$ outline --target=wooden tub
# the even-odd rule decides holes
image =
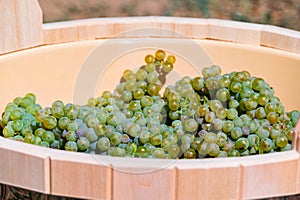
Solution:
[[[35,93],[40,104],[45,106],[58,99],[68,102],[73,101],[77,103],[85,102],[89,95],[98,95],[105,89],[113,89],[124,68],[136,68],[143,62],[144,52],[153,52],[153,49],[162,48],[178,55],[178,60],[175,66],[175,73],[170,77],[171,81],[182,74],[194,76],[206,65],[213,63],[220,65],[224,72],[247,70],[253,75],[264,77],[267,82],[274,87],[276,94],[281,100],[287,111],[300,108],[299,82],[300,64],[300,33],[295,31],[272,26],[211,19],[160,17],[104,18],[45,24],[42,24],[42,13],[36,0],[1,0],[0,5],[0,86],[2,94],[0,100],[0,112],[2,113],[5,105],[17,96],[22,96],[29,92]],[[47,194],[90,199],[251,199],[300,194],[300,146],[299,133],[300,125],[298,124],[294,133],[293,150],[277,153],[235,158],[184,160],[175,160],[128,158],[118,158],[54,150],[0,138],[0,183],[19,187]],[[100,51],[108,59],[99,61],[97,56]],[[201,65],[194,65],[201,57]],[[86,79],[85,75],[91,76],[91,80]],[[95,73],[88,73],[90,68]],[[84,90],[87,85],[92,87]]]

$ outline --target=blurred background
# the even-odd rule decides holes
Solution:
[[[50,0],[39,0],[44,16],[44,23],[48,22],[61,21],[90,18],[107,17],[138,16],[171,16],[209,18],[227,19],[239,21],[270,24],[300,31],[300,0],[230,0],[226,1],[222,0]]]

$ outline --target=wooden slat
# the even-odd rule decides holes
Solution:
[[[104,38],[125,37],[158,37],[181,38],[205,38],[207,34],[207,19],[196,19],[169,17],[125,17],[121,18],[102,18],[82,20],[78,20],[66,22],[43,24],[44,34],[44,44],[51,44],[75,41]]]
[[[119,199],[129,200],[136,199],[149,199],[162,200],[166,199],[175,200],[176,198],[176,171],[174,166],[175,160],[154,159],[132,158],[119,158],[104,156],[106,157],[100,156],[98,161],[108,164],[112,166],[113,170],[112,183],[113,181],[112,192],[112,198],[116,200]]]
[[[234,158],[221,158],[217,159],[191,160],[180,160],[177,165],[177,180],[178,184],[177,187],[178,199],[212,199],[239,199],[241,191],[240,190],[240,179],[242,179],[238,160]]]
[[[1,0],[0,3],[0,54],[18,50],[35,46],[41,45],[43,41],[42,26],[42,12],[39,5],[37,0]]]
[[[294,52],[300,54],[300,32],[287,29],[274,26],[266,25],[265,25],[262,30],[261,37],[261,45],[273,48],[280,49],[285,51]]]
[[[49,194],[50,192],[50,180],[49,157],[48,153],[50,149],[45,148],[14,141],[6,139],[0,137],[0,182],[6,184],[23,188],[44,193]]]
[[[111,182],[112,178],[111,173],[111,167],[100,162],[91,155],[83,153],[69,152],[64,151],[60,150],[53,150],[50,155],[51,159],[50,169],[51,171],[51,194],[72,197],[88,199],[111,199]]]
[[[260,45],[261,35],[261,30],[263,26],[258,24],[248,23],[224,20],[212,19],[208,19],[208,38],[210,39],[226,41],[233,42],[249,44],[254,45]]]
[[[243,181],[242,185],[243,189],[242,188],[243,194],[242,199],[250,199],[265,198],[277,196],[282,196],[294,194],[297,194],[296,188],[296,184],[298,181],[297,175],[299,155],[296,151],[288,151],[279,153],[250,156],[242,161]]]

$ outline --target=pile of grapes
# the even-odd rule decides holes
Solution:
[[[192,78],[185,75],[173,85],[168,86],[160,93],[166,79],[167,74],[172,71],[176,58],[172,55],[167,56],[163,50],[159,50],[153,55],[146,55],[145,60],[146,64],[135,71],[125,70],[121,79],[114,92],[104,91],[100,97],[89,99],[86,105],[65,104],[58,99],[49,107],[42,108],[36,101],[35,95],[30,93],[22,97],[17,97],[7,105],[0,121],[0,135],[10,139],[51,148],[122,157],[165,158],[200,158],[244,156],[290,150],[292,146],[293,131],[299,117],[299,111],[286,112],[280,101],[274,94],[274,90],[261,78],[251,76],[248,71],[233,72],[229,74],[221,74],[221,68],[216,65],[202,69],[202,76]]]

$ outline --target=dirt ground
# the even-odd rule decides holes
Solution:
[[[140,0],[62,0],[39,0],[44,16],[44,22],[63,21],[69,20],[90,18],[103,17],[141,16],[173,16],[192,17],[211,18],[228,19],[240,21],[252,22],[266,24],[271,24],[296,30],[300,30],[300,0],[230,0],[226,1],[220,0]]]

